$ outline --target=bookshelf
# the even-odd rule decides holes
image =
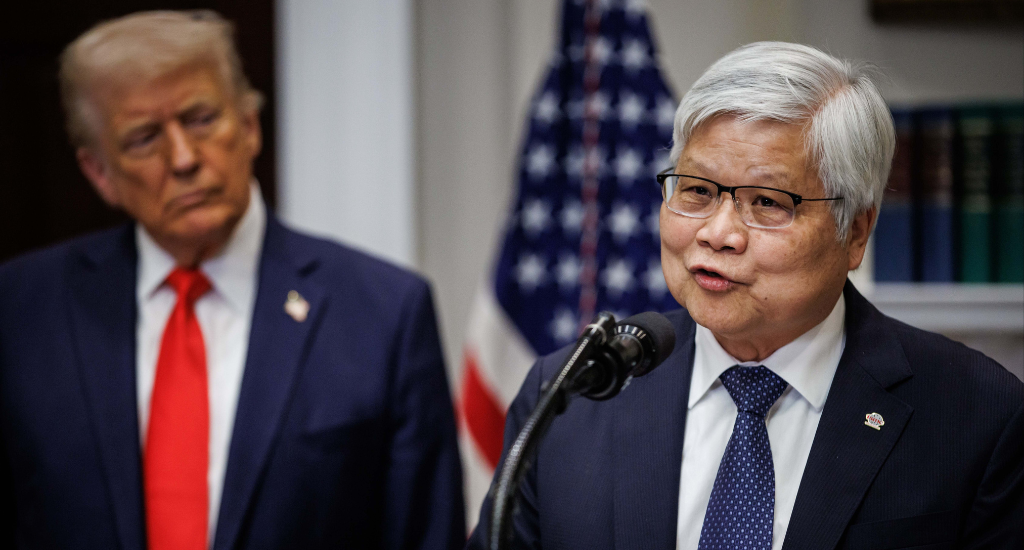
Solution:
[[[974,101],[941,105],[912,105],[892,108],[898,143],[886,195],[871,244],[871,264],[860,277],[885,281],[867,281],[865,293],[881,311],[913,326],[940,333],[985,352],[1024,379],[1024,264],[1021,253],[1024,248],[1024,160],[1021,147],[1024,142],[1024,105],[1016,99],[992,102]]]

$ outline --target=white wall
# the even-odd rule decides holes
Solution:
[[[416,226],[413,135],[415,121],[413,100],[412,7],[409,0],[279,0],[277,4],[279,157],[279,215],[292,226],[343,241],[405,265],[414,265],[416,253],[415,230]]]
[[[420,266],[434,285],[446,355],[453,384],[457,383],[465,325],[474,292],[489,267],[511,195],[511,177],[518,132],[514,129],[517,106],[513,92],[517,80],[511,42],[513,10],[505,3],[489,0],[422,0],[417,3],[417,144],[420,221],[418,239]]]

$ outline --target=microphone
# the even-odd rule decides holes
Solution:
[[[608,399],[618,394],[631,378],[648,373],[670,355],[675,345],[675,329],[663,315],[652,312],[642,313],[628,318],[617,324],[613,315],[602,311],[582,332],[574,349],[558,372],[542,385],[540,397],[508,451],[492,488],[493,506],[491,510],[488,546],[489,550],[503,550],[510,547],[512,534],[511,525],[519,486],[541,439],[546,433],[554,417],[564,412],[572,395],[578,393],[595,400]]]
[[[615,327],[614,334],[606,344],[596,351],[570,383],[571,393],[577,393],[593,400],[604,400],[612,398],[628,385],[632,378],[647,374],[666,359],[675,347],[675,331],[670,321],[658,312],[644,312],[620,321]]]

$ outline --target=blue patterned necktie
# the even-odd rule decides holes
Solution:
[[[723,373],[720,378],[736,405],[738,412],[735,424],[713,486],[701,533],[698,550],[770,550],[772,546],[775,496],[774,466],[765,421],[766,414],[787,387],[788,383],[764,366],[748,367],[735,366]]]

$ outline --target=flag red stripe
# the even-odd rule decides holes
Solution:
[[[462,399],[461,412],[471,438],[476,444],[487,465],[492,469],[497,466],[501,454],[505,421],[505,409],[496,397],[483,382],[475,355],[467,349],[464,353],[464,371],[461,391]]]

